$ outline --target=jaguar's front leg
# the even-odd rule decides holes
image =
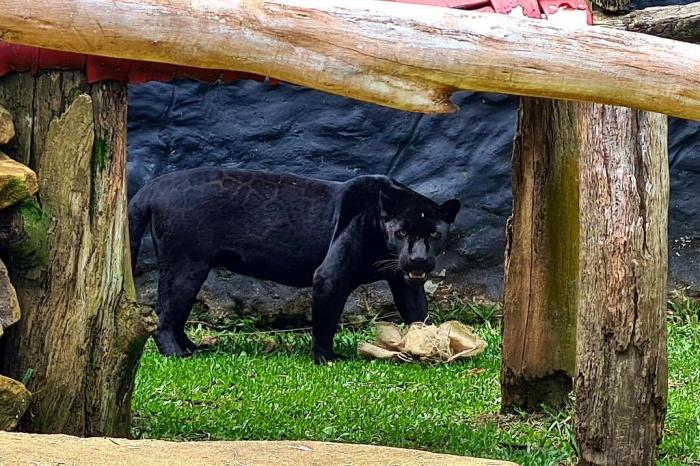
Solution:
[[[321,268],[314,275],[312,313],[312,350],[314,361],[318,363],[332,361],[342,358],[334,350],[333,345],[334,337],[337,331],[340,319],[349,294],[352,290],[347,279],[337,276],[330,275]]]
[[[351,292],[359,286],[362,266],[362,253],[354,242],[353,238],[361,237],[361,222],[356,219],[347,226],[333,241],[324,260],[314,273],[313,284],[312,325],[312,351],[315,362],[333,361],[341,357],[334,352],[333,342],[344,307]]]

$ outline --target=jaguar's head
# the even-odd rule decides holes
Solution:
[[[387,192],[380,192],[379,202],[381,222],[387,247],[390,252],[396,255],[398,268],[403,274],[405,280],[410,284],[418,286],[423,285],[435,267],[437,257],[445,248],[450,227],[461,207],[460,201],[454,199],[438,204],[428,198],[413,192],[406,192],[398,190]]]

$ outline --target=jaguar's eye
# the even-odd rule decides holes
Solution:
[[[402,230],[398,230],[395,234],[396,237],[400,239],[403,239],[407,237],[407,233],[405,230],[401,229]]]
[[[441,233],[437,231],[435,231],[430,234],[430,236],[431,238],[436,240],[440,238],[441,237]]]

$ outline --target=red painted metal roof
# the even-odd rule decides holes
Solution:
[[[251,79],[263,81],[264,77],[248,73],[203,69],[158,63],[93,56],[51,50],[4,43],[0,42],[0,76],[10,72],[36,72],[40,70],[85,70],[89,84],[105,80],[127,81],[131,83],[142,83],[150,81],[169,81],[180,78],[188,78],[211,82],[221,80],[226,82],[238,79]]]
[[[449,8],[473,10],[490,4],[490,0],[385,0],[387,1],[414,4],[445,7]]]
[[[585,11],[588,24],[592,24],[592,17],[588,6],[586,0],[384,0],[395,2],[436,6],[476,11],[485,12],[494,12],[504,14],[510,14],[518,7],[522,8],[522,14],[527,17],[539,19],[548,17],[564,9]]]
[[[221,81],[227,82],[239,79],[249,79],[264,81],[264,77],[248,73],[203,69],[132,60],[126,60],[70,53],[11,44],[0,42],[0,76],[12,72],[36,72],[40,70],[84,70],[90,83],[106,80],[118,80],[133,83],[142,83],[150,81],[169,81],[180,78],[187,78],[210,82]],[[588,24],[592,24],[592,18],[586,0],[385,0],[390,1],[505,14],[513,14],[518,7],[522,8],[522,14],[531,18],[550,18],[558,12],[564,10],[585,10]]]

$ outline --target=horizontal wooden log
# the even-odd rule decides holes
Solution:
[[[0,0],[0,39],[21,44],[114,57],[256,73],[340,95],[405,110],[434,114],[456,110],[448,98],[455,89],[486,91],[613,104],[644,109],[700,121],[700,46],[602,27],[561,25],[546,21],[425,6],[366,0],[236,0],[88,0],[28,2],[24,0]]]
[[[686,5],[655,7],[638,10],[622,15],[609,15],[598,11],[594,12],[594,23],[597,25],[616,28],[634,32],[638,32],[685,42],[700,43],[700,1]]]

